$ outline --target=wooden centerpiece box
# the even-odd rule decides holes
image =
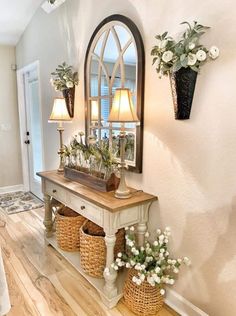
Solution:
[[[91,188],[95,189],[99,191],[106,192],[113,191],[117,189],[119,184],[119,179],[113,172],[107,180],[101,178],[101,173],[92,175],[86,172],[82,171],[72,168],[68,167],[64,167],[64,176],[69,179],[78,182]]]

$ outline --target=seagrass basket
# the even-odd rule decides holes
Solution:
[[[85,218],[71,209],[65,206],[63,207],[57,211],[56,216],[56,236],[58,247],[65,251],[72,252],[79,251],[80,247],[80,237],[79,232],[80,228],[84,222]]]
[[[132,280],[133,276],[137,276],[137,271],[133,268],[129,270],[127,275],[124,287],[124,301],[127,307],[133,312],[138,315],[143,316],[156,315],[158,311],[162,309],[164,301],[164,297],[160,293],[160,288],[155,286],[151,286],[146,280],[140,285],[135,284]]]
[[[90,221],[86,221],[80,228],[80,245],[81,265],[83,269],[88,275],[99,278],[102,278],[106,262],[106,255],[105,234],[103,228],[97,225]],[[125,238],[125,234],[124,229],[120,229],[116,234],[116,243],[114,249],[114,257],[116,257],[119,252],[124,252]]]

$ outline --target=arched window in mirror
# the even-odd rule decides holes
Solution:
[[[138,117],[140,122],[137,126],[134,122],[125,124],[126,136],[126,162],[130,171],[142,172],[143,127],[143,110],[144,88],[144,52],[143,43],[139,31],[134,23],[126,17],[119,15],[112,15],[100,23],[94,32],[90,40],[86,54],[85,67],[85,89],[86,109],[85,113],[86,125],[86,135],[96,135],[97,140],[106,139],[119,160],[119,141],[120,123],[109,123],[108,119],[112,104],[112,101],[116,88],[129,88],[132,94],[133,102]]]

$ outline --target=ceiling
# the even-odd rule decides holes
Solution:
[[[39,6],[42,2],[42,0],[0,0],[0,45],[16,45],[22,34]]]

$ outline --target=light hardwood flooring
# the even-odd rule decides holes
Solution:
[[[43,234],[44,230],[43,223],[43,210],[41,209],[6,216],[0,208],[0,242],[8,283],[12,307],[7,316],[52,316],[115,316],[134,316],[127,308],[121,300],[116,307],[110,310],[103,305],[95,289],[55,250],[50,246],[45,246]],[[169,316],[177,314],[165,306],[157,316]],[[5,228],[2,221],[6,222]]]

